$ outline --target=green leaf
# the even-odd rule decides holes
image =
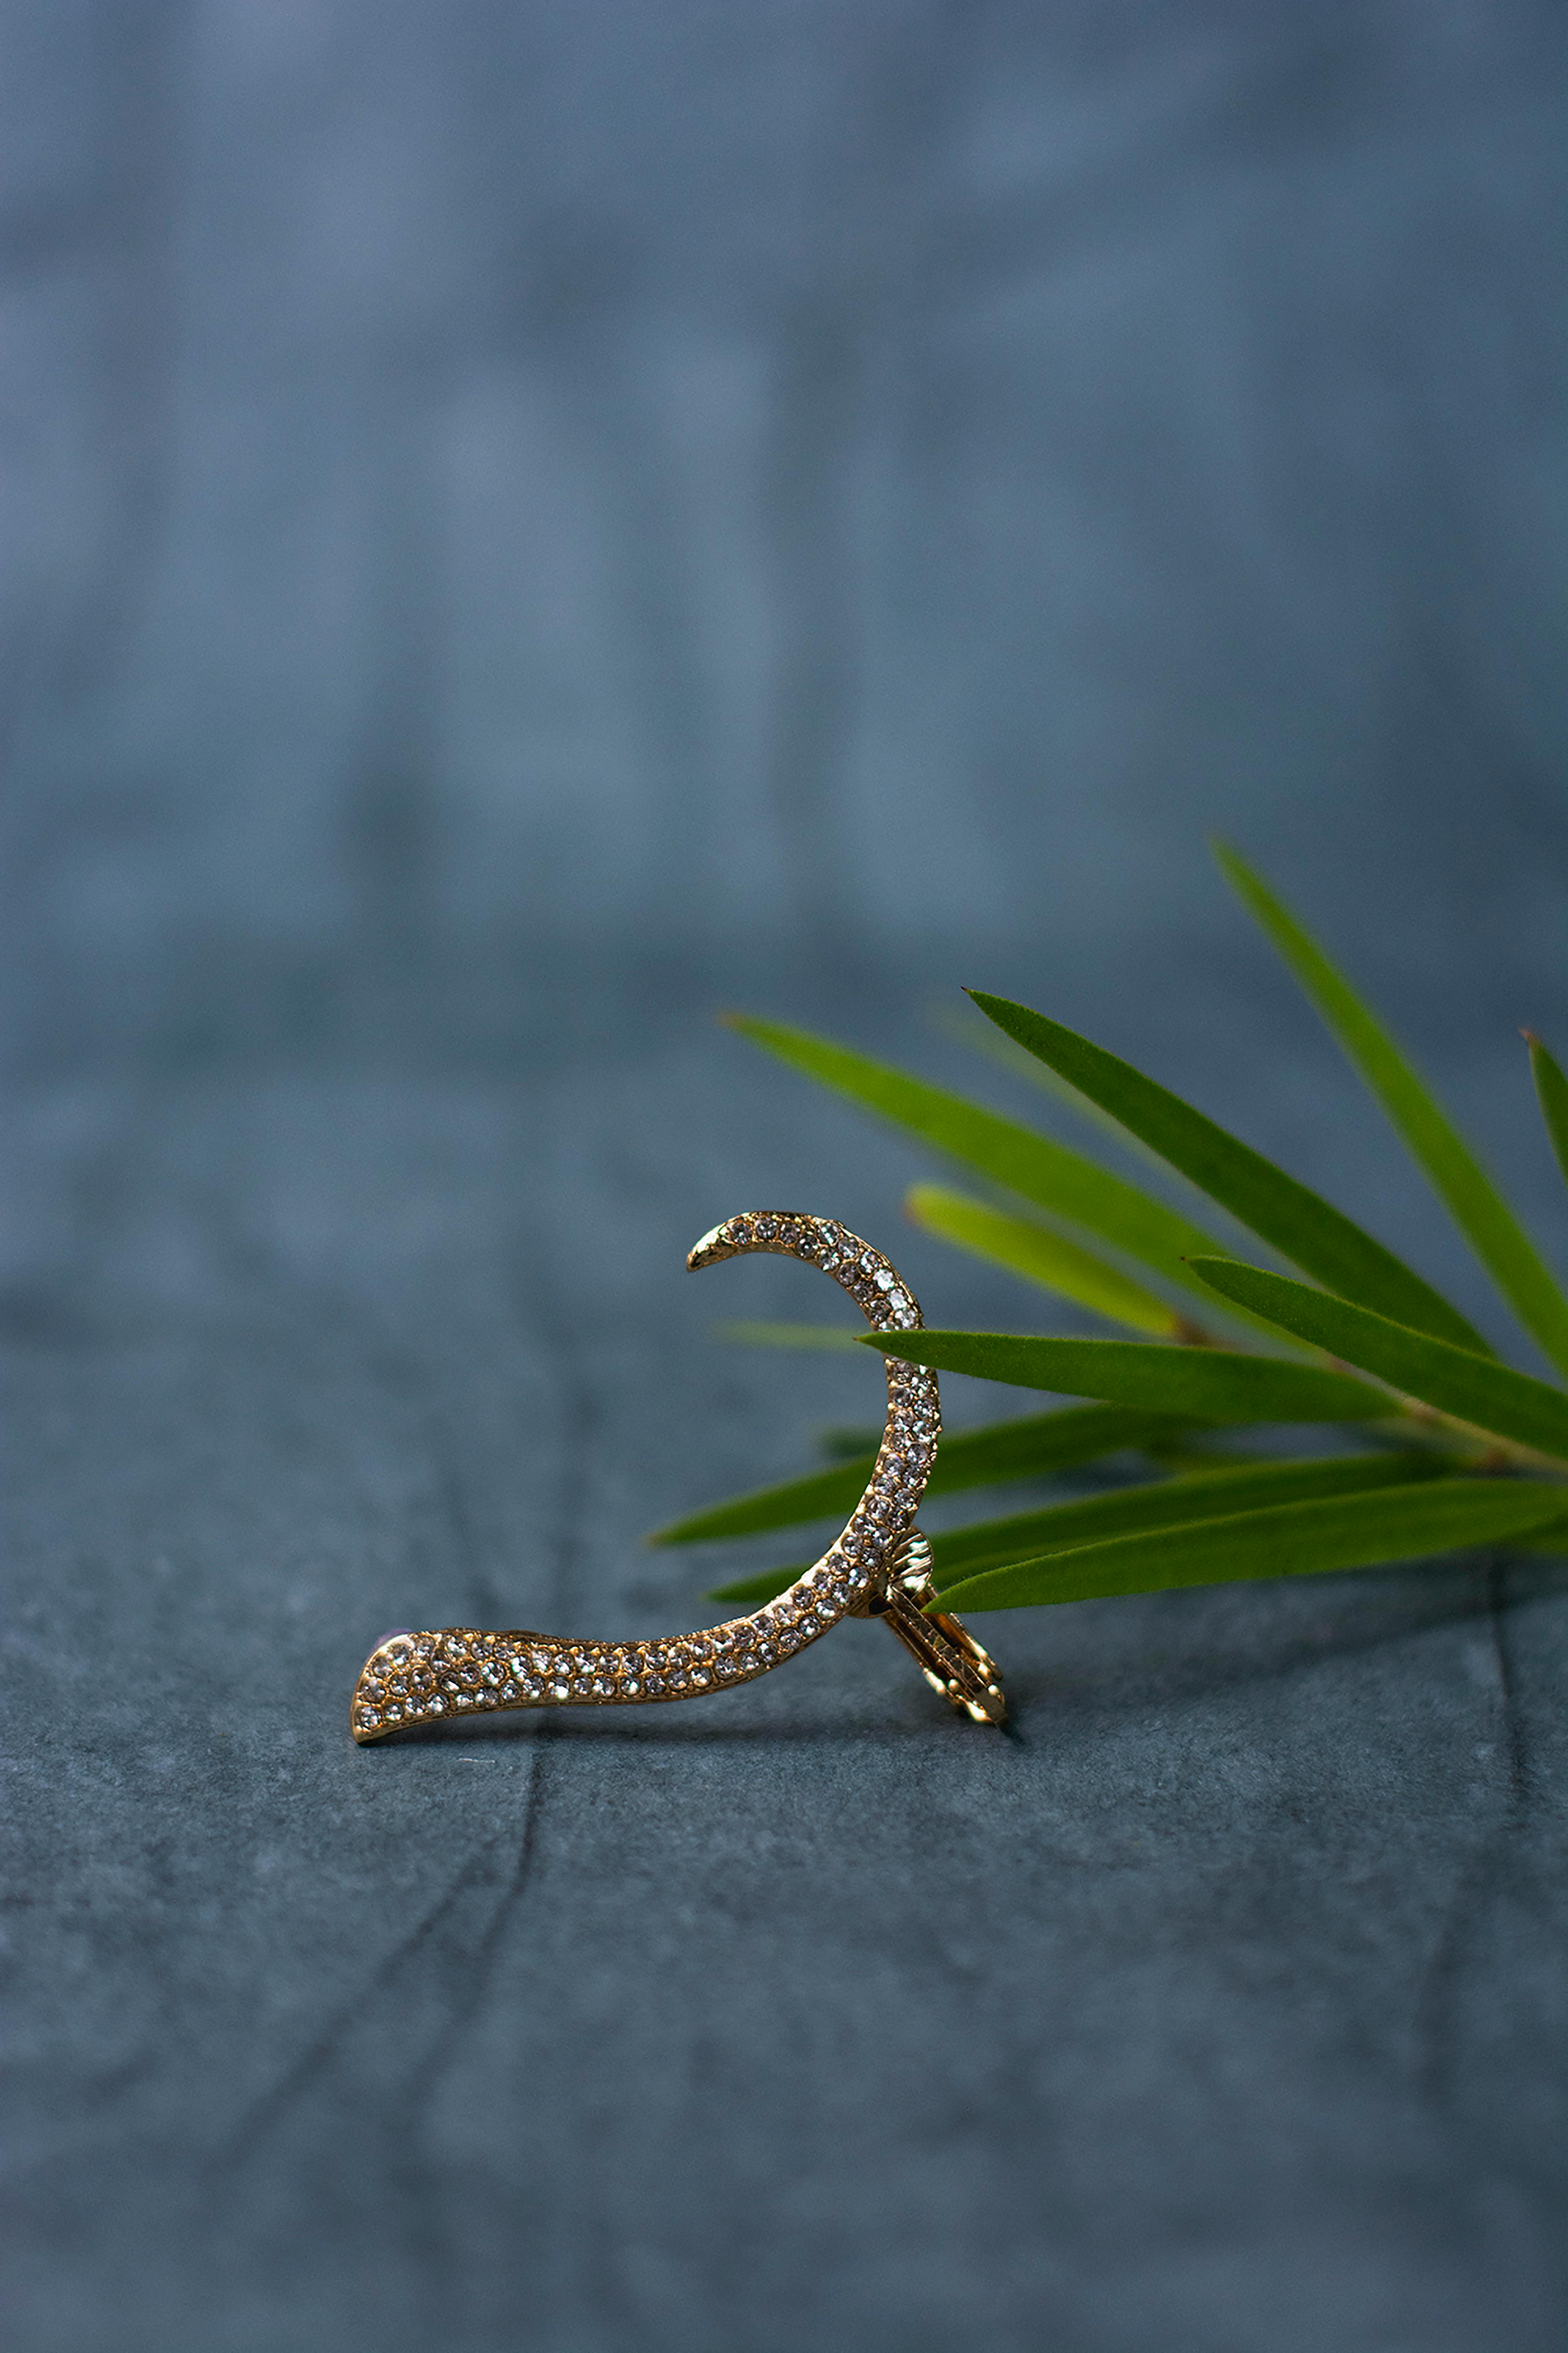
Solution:
[[[973,1000],[1002,1029],[1108,1111],[1243,1223],[1300,1268],[1344,1295],[1358,1298],[1408,1324],[1469,1348],[1490,1353],[1481,1336],[1421,1278],[1341,1212],[1166,1089],[1072,1030],[1010,1000],[971,990]]]
[[[954,1008],[944,1002],[933,1008],[933,1020],[939,1033],[979,1055],[1015,1080],[1031,1086],[1098,1137],[1111,1141],[1117,1149],[1168,1179],[1168,1164],[1140,1139],[1131,1134],[1123,1124],[994,1028],[970,1000]]]
[[[816,1443],[818,1453],[827,1461],[839,1464],[868,1454],[874,1456],[880,1443],[881,1430],[879,1426],[854,1425],[825,1427],[816,1433]]]
[[[917,1329],[858,1335],[859,1342],[899,1358],[1016,1386],[1103,1398],[1149,1410],[1178,1413],[1212,1423],[1251,1421],[1336,1421],[1385,1416],[1396,1409],[1384,1393],[1342,1374],[1241,1352],[1101,1340]],[[1231,1261],[1202,1261],[1205,1267]]]
[[[874,1060],[784,1025],[733,1015],[730,1026],[784,1061],[920,1138],[1053,1216],[1062,1218],[1187,1289],[1194,1289],[1185,1261],[1192,1255],[1218,1248],[1213,1237],[1173,1210],[1083,1155],[977,1105]]]
[[[1291,1280],[1229,1260],[1195,1260],[1194,1270],[1225,1297],[1237,1299],[1289,1330],[1387,1382],[1391,1387],[1477,1429],[1568,1461],[1568,1395],[1550,1385]]]
[[[1364,1567],[1520,1536],[1563,1515],[1563,1490],[1545,1482],[1452,1478],[1408,1489],[1304,1502],[1125,1535],[962,1579],[939,1595],[941,1608],[968,1611],[1040,1605],[1165,1588]]]
[[[1384,1453],[1264,1463],[1241,1470],[1142,1485],[973,1525],[931,1536],[937,1581],[944,1587],[994,1567],[1064,1550],[1149,1528],[1173,1526],[1297,1502],[1415,1483],[1440,1476],[1443,1465],[1433,1458]]]
[[[943,1439],[927,1491],[931,1496],[1051,1473],[1192,1429],[1193,1417],[1131,1411],[1118,1406],[1095,1404],[989,1425]],[[847,1515],[858,1500],[875,1468],[876,1449],[838,1467],[710,1506],[654,1533],[647,1541],[657,1544],[689,1543],[743,1535],[832,1515]]]
[[[1542,1111],[1554,1153],[1564,1177],[1568,1181],[1568,1081],[1555,1059],[1538,1038],[1528,1030],[1523,1033],[1529,1048],[1533,1077]]]
[[[796,1580],[811,1564],[802,1563],[790,1567],[773,1569],[709,1590],[705,1599],[725,1603],[738,1602],[759,1605],[773,1599]]]
[[[1560,1556],[1568,1554],[1568,1516],[1538,1529],[1531,1530],[1517,1540],[1518,1548],[1525,1552]]]
[[[1392,1039],[1304,929],[1233,849],[1218,844],[1215,852],[1228,880],[1290,969],[1387,1115],[1514,1312],[1554,1364],[1568,1372],[1568,1303],[1523,1228],[1470,1149]],[[1309,1266],[1332,1287],[1424,1330],[1438,1328],[1387,1302]],[[1458,1333],[1446,1329],[1437,1335],[1468,1345]]]
[[[870,1477],[876,1458],[874,1452],[840,1465],[711,1505],[650,1533],[647,1541],[654,1545],[676,1545],[735,1537],[852,1512]]]
[[[1038,1223],[1010,1215],[942,1187],[921,1184],[908,1190],[905,1208],[918,1226],[1092,1312],[1130,1327],[1172,1339],[1183,1336],[1185,1320],[1170,1303],[1102,1260]]]
[[[1444,1473],[1443,1461],[1427,1456],[1378,1454],[1256,1464],[1236,1473],[1145,1484],[941,1533],[931,1538],[936,1578],[949,1594],[963,1590],[984,1571],[1068,1552],[1120,1536],[1269,1509],[1289,1502],[1317,1500],[1433,1482]],[[713,1589],[707,1598],[719,1602],[761,1605],[787,1588],[811,1564],[801,1563],[768,1570]],[[1568,1551],[1568,1514],[1517,1539],[1521,1548],[1549,1553]]]
[[[1144,1451],[1158,1471],[1176,1480],[1224,1471],[1254,1469],[1265,1459],[1254,1448],[1224,1448],[1205,1443],[1201,1432],[1189,1439],[1152,1443]]]
[[[742,1320],[717,1323],[713,1327],[714,1336],[731,1344],[818,1351],[842,1350],[853,1345],[859,1335],[856,1329],[847,1325]]]

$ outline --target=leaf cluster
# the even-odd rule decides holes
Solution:
[[[1234,850],[1220,849],[1221,867],[1378,1102],[1521,1326],[1558,1377],[1547,1380],[1507,1364],[1451,1302],[1348,1216],[1152,1078],[1042,1013],[977,990],[972,1001],[1053,1092],[1223,1214],[1220,1229],[1054,1137],[837,1044],[772,1022],[737,1017],[731,1026],[785,1063],[891,1124],[984,1183],[980,1195],[922,1181],[905,1203],[916,1225],[1098,1319],[1105,1336],[921,1329],[856,1335],[890,1356],[1088,1402],[968,1431],[943,1441],[928,1491],[933,1497],[1102,1466],[1132,1473],[1106,1490],[958,1526],[932,1538],[942,1609],[1005,1609],[1173,1587],[1361,1567],[1496,1543],[1568,1551],[1568,1301],[1533,1241],[1415,1070],[1308,933]],[[709,1508],[658,1533],[654,1542],[681,1544],[784,1529],[851,1510],[872,1471],[873,1444],[815,1473]],[[1524,1033],[1548,1138],[1568,1179],[1568,1080],[1539,1038]],[[1214,1433],[1294,1426],[1338,1431],[1335,1452],[1217,1451]],[[836,1327],[736,1326],[763,1343],[844,1345]],[[724,1601],[764,1600],[800,1573],[788,1566],[719,1588]],[[1254,1238],[1268,1263],[1243,1259],[1224,1237],[1234,1226]]]

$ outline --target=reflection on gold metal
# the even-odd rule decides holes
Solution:
[[[563,1705],[637,1705],[694,1697],[754,1680],[805,1648],[846,1616],[879,1617],[910,1652],[934,1690],[977,1723],[1001,1724],[1006,1705],[992,1660],[956,1618],[933,1611],[930,1546],[914,1522],[934,1460],[941,1423],[935,1373],[887,1357],[888,1413],[871,1479],[846,1528],[824,1556],[784,1593],[755,1612],[683,1637],[628,1642],[570,1640],[518,1630],[499,1633],[463,1627],[394,1633],[380,1642],[360,1673],[350,1713],[353,1737],[362,1744],[452,1717],[510,1709]],[[731,1218],[702,1239],[688,1257],[693,1271],[747,1251],[790,1255],[829,1273],[857,1301],[874,1329],[913,1328],[921,1322],[918,1304],[887,1259],[835,1222],[797,1214],[762,1212]]]

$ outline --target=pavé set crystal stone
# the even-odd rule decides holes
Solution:
[[[933,1463],[940,1425],[937,1379],[931,1370],[889,1357],[886,1362],[889,1409],[871,1478],[843,1534],[783,1595],[746,1616],[688,1636],[639,1642],[599,1642],[462,1628],[390,1635],[373,1652],[360,1674],[350,1715],[354,1739],[365,1744],[405,1726],[476,1710],[671,1701],[738,1685],[818,1640],[847,1614],[885,1613],[935,1688],[977,1720],[1001,1721],[1003,1698],[991,1662],[956,1620],[921,1611],[930,1599],[929,1578],[908,1564],[926,1548],[913,1524]],[[760,1251],[793,1256],[827,1271],[858,1303],[874,1329],[919,1327],[920,1308],[886,1258],[835,1222],[790,1213],[763,1212],[733,1217],[702,1239],[688,1259],[694,1270],[737,1254]]]

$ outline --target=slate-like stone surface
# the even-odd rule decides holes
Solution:
[[[1517,1023],[1563,1046],[1563,10],[1533,0],[0,0],[0,1357],[7,1706],[5,2297],[15,2353],[1558,2353],[1568,2334],[1568,1889],[1563,1567],[1483,1561],[998,1619],[1014,1735],[951,1721],[879,1628],[849,1627],[761,1686],[684,1709],[526,1720],[359,1753],[345,1727],[353,1672],[385,1627],[464,1620],[616,1633],[689,1626],[722,1561],[643,1548],[650,1525],[808,1462],[822,1428],[875,1415],[874,1366],[716,1345],[715,1318],[837,1313],[799,1269],[683,1270],[691,1240],[738,1207],[786,1202],[841,1216],[891,1249],[941,1321],[997,1324],[1055,1312],[899,1224],[916,1155],[713,1031],[726,1003],[814,1022],[1039,1117],[1049,1108],[927,1018],[971,982],[1026,997],[1134,1057],[1342,1202],[1506,1338],[1483,1282],[1214,879],[1203,836],[1238,836],[1374,989],[1563,1262],[1563,1197],[1528,1101]],[[995,1395],[949,1382],[952,1425],[996,1413]]]
[[[602,2347],[946,2348],[977,2332],[999,2347],[1539,2349],[1561,2341],[1564,2149],[1568,1594],[1556,1569],[1477,1562],[993,1620],[1017,1715],[1011,1737],[950,1720],[878,1627],[849,1627],[761,1685],[677,1711],[521,1719],[365,1752],[347,1738],[346,1699],[362,1654],[388,1624],[471,1620],[625,1632],[700,1623],[705,1563],[637,1541],[661,1516],[807,1461],[815,1427],[876,1415],[875,1367],[715,1346],[713,1314],[823,1311],[808,1275],[770,1264],[686,1276],[681,1251],[721,1212],[763,1198],[832,1208],[886,1238],[943,1317],[984,1322],[1026,1303],[892,1226],[904,1152],[711,1034],[695,1001],[651,1014],[646,990],[573,1066],[466,1075],[227,1065],[32,1092],[20,1128],[34,1266],[8,1293],[6,1539],[14,1789],[10,2294],[26,2348]],[[996,1393],[950,1381],[950,1420],[996,1411]]]

